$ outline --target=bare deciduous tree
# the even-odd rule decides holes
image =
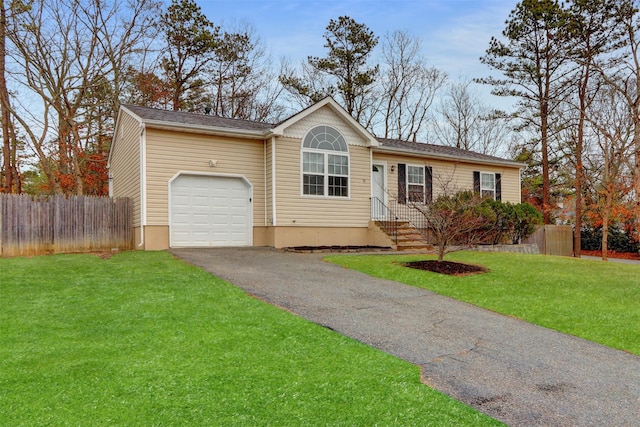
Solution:
[[[17,19],[11,22],[10,39],[13,47],[12,56],[14,63],[14,83],[20,85],[19,90],[26,95],[17,100],[11,112],[25,133],[31,149],[36,153],[38,164],[47,179],[48,191],[84,194],[86,189],[86,172],[91,169],[91,154],[98,150],[106,154],[104,130],[113,123],[119,92],[119,72],[139,46],[140,35],[149,25],[151,11],[156,3],[151,0],[133,1],[117,1],[107,4],[99,0],[80,2],[69,0],[44,1],[38,0],[31,3]]]
[[[606,83],[615,89],[631,113],[631,117],[633,125],[633,155],[634,161],[633,170],[635,198],[635,213],[636,223],[640,225],[640,31],[640,2],[636,0],[616,0],[608,3],[614,14],[620,21],[622,31],[619,37],[610,40],[616,50],[614,56],[611,60],[598,64],[597,70]],[[640,227],[636,227],[636,239],[640,242]]]
[[[609,226],[612,221],[621,219],[619,214],[625,211],[624,206],[627,201],[632,185],[631,172],[633,168],[633,141],[634,127],[632,113],[629,109],[627,104],[620,99],[620,94],[611,87],[607,86],[598,92],[598,96],[588,110],[588,128],[591,138],[594,142],[590,155],[586,157],[587,161],[587,189],[590,194],[587,208],[592,215],[598,218],[602,225],[602,257],[605,261],[608,256],[607,251]]]
[[[431,131],[436,140],[443,145],[454,146],[461,149],[474,151],[490,155],[496,155],[501,151],[506,150],[507,140],[511,131],[508,119],[505,115],[488,107],[482,100],[480,94],[472,90],[473,80],[461,80],[460,81],[449,84],[438,108],[438,114],[432,122]]]
[[[569,52],[570,59],[576,64],[575,74],[568,84],[577,88],[575,96],[569,98],[569,103],[576,99],[574,107],[577,112],[577,121],[572,125],[575,129],[572,145],[572,162],[575,169],[574,187],[575,193],[575,202],[574,251],[574,256],[579,257],[581,249],[582,210],[584,172],[583,161],[584,136],[587,110],[598,91],[598,85],[592,83],[594,67],[601,56],[610,50],[610,39],[617,39],[617,24],[615,15],[607,0],[574,0],[568,9],[569,13],[568,28],[572,43],[572,48]]]
[[[446,74],[434,67],[427,66],[425,59],[420,55],[421,43],[419,38],[410,35],[404,31],[396,31],[385,36],[382,45],[382,62],[380,83],[381,89],[381,101],[380,112],[383,116],[384,130],[384,137],[412,141],[419,141],[419,135],[424,136],[429,111],[438,92],[444,84],[447,78]]]
[[[279,83],[286,89],[290,102],[300,109],[305,108],[319,101],[325,97],[335,95],[335,90],[327,77],[319,70],[311,66],[306,60],[300,63],[299,70],[288,61],[283,61],[279,75]]]
[[[412,206],[419,211],[425,217],[424,226],[426,231],[432,236],[437,247],[438,255],[438,261],[443,261],[446,254],[462,247],[467,247],[477,244],[485,239],[489,233],[488,226],[491,222],[491,218],[486,213],[479,211],[483,200],[479,194],[474,194],[470,191],[459,191],[454,193],[443,193],[430,203],[424,204],[413,203]]]
[[[256,34],[255,29],[246,23],[241,23],[236,30],[224,31],[216,48],[209,68],[211,99],[208,109],[208,113],[224,117],[262,121],[269,119],[275,119],[282,115],[282,108],[278,103],[283,87],[277,84],[277,77],[270,68],[271,58],[267,53],[265,46]]]
[[[6,77],[6,62],[7,52],[6,48],[7,36],[7,10],[4,0],[0,0],[0,109],[2,136],[3,140],[2,161],[2,166],[0,169],[0,191],[11,193],[20,193],[21,189],[21,184],[17,161],[17,150],[18,146],[11,118],[11,106],[8,87]],[[14,8],[12,13],[20,13],[20,11]]]

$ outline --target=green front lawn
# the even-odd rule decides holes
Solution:
[[[187,426],[322,425],[498,425],[496,421],[421,384],[419,368],[243,294],[241,290],[165,253],[127,252],[105,260],[92,255],[63,255],[29,258],[0,259],[0,412],[3,426],[70,425]]]
[[[433,259],[433,257],[414,255],[389,255],[357,256],[339,255],[327,257],[331,262],[375,276],[425,288],[447,296],[536,324],[640,355],[640,265],[633,265],[548,256],[499,253],[459,252],[446,255],[446,260],[482,265],[490,269],[490,273],[461,277],[452,277],[403,267],[400,263],[423,259]]]

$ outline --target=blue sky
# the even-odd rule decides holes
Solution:
[[[367,26],[378,36],[397,30],[404,30],[421,38],[423,45],[423,53],[429,64],[447,72],[453,80],[459,77],[477,77],[489,75],[490,70],[479,62],[479,57],[483,55],[492,36],[500,36],[509,13],[514,7],[518,0],[309,0],[196,0],[211,21],[224,27],[242,21],[252,24],[274,58],[286,57],[295,65],[310,55],[321,56],[325,54],[323,34],[330,19],[346,15]]]

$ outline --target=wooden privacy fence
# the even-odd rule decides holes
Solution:
[[[523,243],[532,244],[537,244],[540,250],[540,253],[548,255],[573,256],[573,230],[571,226],[567,225],[544,225],[538,227],[533,234],[523,241]]]
[[[53,195],[55,196],[39,196],[0,194],[0,256],[23,256],[59,253],[89,252],[98,251],[125,250],[133,248],[132,203],[128,198],[114,199],[107,197]]]

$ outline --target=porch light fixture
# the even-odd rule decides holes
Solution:
[[[209,160],[209,166],[212,167],[217,167],[218,160]]]
[[[391,165],[390,170],[392,172],[394,172],[396,167],[395,165]]]

